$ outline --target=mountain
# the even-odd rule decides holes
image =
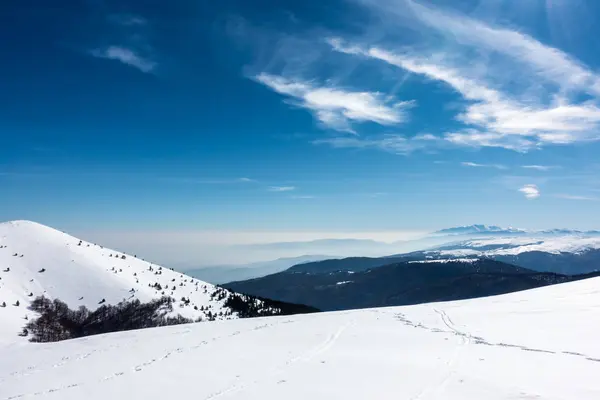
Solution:
[[[1,399],[100,400],[163,399],[167,398],[292,400],[309,399],[459,399],[463,400],[550,399],[597,400],[599,392],[600,344],[596,335],[600,327],[600,278],[587,280],[486,298],[411,306],[226,321],[130,331],[42,345],[28,343],[18,346],[0,346],[0,359],[11,361],[0,363]]]
[[[592,235],[566,235],[560,236],[556,235],[549,236],[539,235],[513,237],[515,236],[485,237],[448,242],[421,250],[384,257],[351,257],[335,259],[329,259],[295,265],[289,268],[288,272],[323,273],[345,271],[359,272],[397,262],[443,259],[470,258],[488,258],[540,272],[552,272],[560,274],[571,275],[583,274],[600,271],[600,237]]]
[[[493,225],[473,224],[475,225],[470,225],[443,229],[432,233],[433,236],[446,235],[450,236],[457,235],[488,235],[486,234],[495,235],[508,235],[523,234],[527,233],[527,231],[511,227],[505,228]]]
[[[233,281],[244,280],[256,278],[283,271],[293,266],[320,260],[331,259],[335,258],[331,256],[317,255],[305,255],[305,256],[282,258],[276,260],[252,263],[241,265],[228,265],[205,267],[194,269],[186,270],[185,273],[190,276],[215,284],[220,284]]]
[[[28,308],[29,302],[38,296],[60,299],[73,309],[83,305],[92,310],[103,304],[115,304],[125,301],[138,299],[143,303],[166,296],[175,300],[173,314],[192,319],[230,319],[238,317],[239,309],[227,304],[235,293],[139,258],[84,241],[54,229],[30,221],[15,221],[0,224],[0,307],[0,333],[0,341],[9,340],[20,332],[25,323],[37,315]],[[266,315],[284,312],[281,305],[274,306],[267,301],[243,296],[244,301],[253,304]]]
[[[588,273],[600,270],[600,237],[591,235],[547,236],[539,236],[512,238],[508,237],[494,238],[484,238],[461,241],[439,246],[426,251],[410,253],[408,256],[424,259],[437,259],[463,257],[483,257],[505,262],[538,271],[551,272],[570,275]]]
[[[344,310],[358,308],[404,305],[481,297],[511,292],[570,281],[578,278],[550,273],[537,272],[489,259],[457,259],[455,260],[432,260],[399,262],[361,271],[315,272],[295,272],[293,269],[261,278],[238,282],[232,282],[223,286],[237,292],[276,299],[281,301],[305,304],[324,310]]]
[[[471,237],[500,236],[530,236],[534,235],[541,236],[560,236],[577,235],[600,236],[600,231],[596,230],[582,231],[581,230],[567,229],[531,230],[526,230],[510,227],[503,227],[492,225],[475,224],[471,225],[448,228],[436,231],[429,235],[434,237],[443,236],[467,236]]]
[[[303,263],[292,266],[286,271],[293,273],[301,272],[306,273],[316,273],[318,274],[330,272],[346,271],[357,272],[378,267],[395,262],[406,261],[413,259],[403,255],[402,256],[392,257],[379,257],[375,258],[371,257],[350,257],[338,259],[329,259]]]

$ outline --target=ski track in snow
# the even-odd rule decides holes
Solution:
[[[283,373],[287,368],[298,362],[308,362],[320,355],[327,352],[331,348],[333,347],[344,331],[355,323],[352,319],[351,321],[338,327],[336,331],[332,333],[321,343],[298,356],[288,359],[283,365],[276,367],[267,373],[267,379],[271,379],[276,375]],[[245,381],[234,384],[224,389],[209,395],[203,400],[209,400],[223,397],[235,393],[240,392],[253,385],[259,384],[262,380],[254,380],[252,381]]]
[[[559,354],[570,356],[579,357],[592,362],[600,362],[599,358],[591,356],[578,352],[565,350],[561,351],[557,351],[537,348],[533,348],[526,346],[501,342],[495,343],[487,340],[481,337],[475,336],[457,329],[451,319],[444,310],[433,309],[439,315],[442,322],[449,330],[441,330],[437,328],[431,328],[426,326],[421,323],[415,323],[409,320],[401,313],[396,315],[396,318],[406,325],[422,329],[426,331],[437,333],[451,333],[461,338],[464,344],[472,344],[490,346],[494,346],[517,349],[523,351],[543,353],[556,355]]]
[[[268,400],[281,399],[292,400],[341,398],[345,400],[380,399],[431,400],[435,399],[488,400],[521,399],[567,400],[600,400],[600,345],[595,334],[600,328],[600,278],[596,278],[499,296],[453,302],[293,316],[211,322],[140,330],[93,336],[56,343],[36,344],[17,339],[0,324],[0,400],[30,399],[53,400],[159,399],[170,398]],[[89,283],[98,289],[121,282],[114,298],[130,290],[134,263],[141,266],[137,275],[148,275],[151,280],[160,279],[146,271],[149,263],[132,260],[127,276],[86,261],[93,255],[102,264],[111,251],[85,244],[82,249],[71,237],[65,245],[65,234],[40,228],[56,245],[46,259],[34,252],[40,244],[34,240],[23,250],[13,250],[13,244],[0,234],[0,242],[11,245],[0,252],[0,261],[10,261],[11,272],[2,272],[2,289],[26,301],[31,277],[40,282],[38,290],[58,290],[63,278],[59,267],[67,255],[75,254],[81,264],[74,270],[72,263],[64,269],[81,275],[81,268],[91,267],[99,281]],[[22,324],[22,307],[0,308],[1,317]],[[37,265],[30,264],[37,258],[38,262],[46,261],[47,272],[39,275]],[[161,279],[182,279],[165,269]],[[150,299],[157,293],[138,290],[136,294]],[[218,305],[199,292],[196,300]],[[79,291],[86,282],[80,279],[73,288]],[[27,229],[38,229],[37,225],[24,224]],[[81,294],[73,292],[69,295],[76,300]],[[14,251],[26,257],[13,257]],[[30,274],[23,280],[19,273]],[[149,282],[140,280],[144,289]]]
[[[203,340],[191,346],[170,349],[146,361],[113,373],[100,379],[90,381],[76,382],[39,392],[31,393],[25,393],[2,398],[5,400],[10,400],[20,398],[36,397],[42,395],[52,393],[96,383],[101,383],[123,377],[127,377],[130,373],[138,373],[143,371],[147,368],[178,354],[188,353],[221,340],[231,338],[243,334],[265,330],[278,324],[287,323],[294,323],[292,319],[270,324],[268,323],[254,327],[245,331],[235,331],[228,335],[214,337],[208,340]],[[43,372],[46,368],[39,368],[35,366],[31,366],[24,371],[18,371],[10,374],[11,377],[25,377],[37,372]],[[50,368],[58,368],[66,366],[71,359],[68,357],[63,357],[60,362],[53,364]],[[83,360],[98,351],[94,350],[79,357],[74,360]],[[216,395],[207,397],[207,399],[218,397],[232,390],[229,388]],[[104,352],[117,349],[120,346],[110,346],[107,348],[99,350]],[[188,331],[176,332],[172,334],[180,334],[190,332]],[[5,380],[0,379],[0,384]]]

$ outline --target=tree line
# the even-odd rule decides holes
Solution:
[[[173,299],[169,297],[162,297],[143,304],[138,299],[113,305],[104,304],[94,311],[82,306],[75,310],[70,309],[67,304],[58,299],[51,300],[41,295],[33,300],[29,308],[38,313],[39,317],[28,322],[21,335],[30,337],[30,342],[52,342],[99,334],[122,331],[194,322],[193,320],[179,316],[173,317],[168,315],[173,309]]]

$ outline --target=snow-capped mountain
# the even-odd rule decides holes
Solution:
[[[596,236],[600,236],[600,231],[596,230],[583,231],[579,230],[557,228],[559,229],[537,230],[527,230],[510,227],[503,227],[492,225],[476,224],[449,228],[436,231],[430,234],[431,237],[448,236],[468,236],[475,237],[498,236],[562,236],[575,235]]]
[[[101,304],[116,304],[122,301],[136,299],[145,302],[167,295],[175,300],[173,314],[193,319],[234,319],[238,315],[224,304],[232,292],[142,259],[81,240],[60,231],[29,221],[15,221],[0,224],[0,342],[5,338],[13,339],[27,321],[36,316],[27,307],[31,300],[41,295],[62,300],[72,308],[83,306],[93,310]]]
[[[0,359],[10,361],[0,363],[0,399],[92,400],[162,399],[167,398],[292,400],[309,399],[459,399],[463,400],[558,399],[597,400],[600,394],[600,342],[596,336],[600,326],[600,278],[486,298],[412,306],[238,320],[139,330],[48,344],[28,344],[21,346],[0,346]]]
[[[600,271],[600,236],[574,235],[546,235],[519,237],[492,237],[464,240],[436,247],[426,251],[411,253],[413,257],[422,257],[426,259],[448,259],[469,257],[474,258],[487,258],[519,266],[537,271],[558,273],[568,275],[583,274]]]
[[[470,225],[443,229],[432,233],[431,236],[449,236],[472,235],[476,234],[479,235],[483,235],[487,234],[498,235],[507,234],[505,235],[524,234],[528,231],[511,227],[505,228],[493,225],[473,224],[475,225]]]
[[[516,255],[532,251],[549,253],[553,254],[568,253],[580,254],[591,250],[600,249],[600,237],[596,236],[568,236],[546,237],[502,237],[484,238],[461,241],[440,246],[425,253],[437,254],[441,256],[466,256],[489,257],[504,255]]]

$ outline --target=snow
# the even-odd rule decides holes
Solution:
[[[17,343],[0,347],[0,399],[86,400],[177,399],[344,399],[404,399],[491,400],[502,399],[595,400],[600,398],[600,342],[596,339],[600,324],[600,278],[581,281],[488,298],[413,306],[202,323],[108,334],[49,344]]]
[[[14,341],[25,323],[24,317],[36,317],[27,307],[30,301],[41,294],[51,298],[59,298],[73,308],[83,305],[91,309],[96,309],[100,300],[105,299],[107,304],[116,304],[123,300],[138,298],[142,302],[161,297],[161,292],[147,285],[159,282],[166,294],[176,299],[173,313],[189,318],[206,317],[204,311],[194,310],[194,306],[210,307],[212,314],[227,310],[223,306],[224,300],[218,301],[210,298],[215,286],[132,256],[83,241],[64,233],[36,223],[27,221],[14,221],[0,224],[0,304],[5,301],[6,307],[0,309],[0,343]],[[182,307],[181,297],[190,298],[190,305]],[[13,306],[19,300],[20,306]]]
[[[452,259],[434,259],[420,260],[408,261],[409,264],[417,263],[450,263],[454,262],[467,263],[474,263],[480,260],[473,258],[454,258]]]
[[[600,237],[596,236],[589,236],[567,235],[566,236],[550,237],[496,237],[477,239],[464,241],[451,245],[456,248],[448,249],[427,251],[426,253],[436,252],[441,256],[485,256],[490,257],[504,255],[517,255],[522,253],[534,251],[545,252],[554,254],[565,253],[573,253],[577,254],[594,249],[600,249]],[[480,250],[478,249],[493,245],[500,247],[492,250]],[[448,247],[447,243],[444,247]]]

